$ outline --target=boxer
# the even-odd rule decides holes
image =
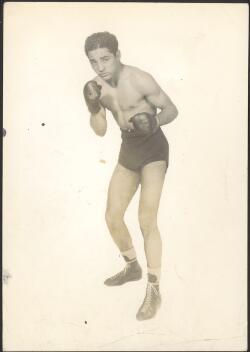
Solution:
[[[116,165],[109,184],[105,218],[110,233],[113,240],[125,261],[125,266],[123,270],[105,280],[105,286],[117,286],[142,279],[142,269],[138,261],[132,239],[124,220],[126,210],[140,184],[139,223],[144,240],[144,246],[147,264],[147,283],[145,297],[136,315],[138,320],[144,320],[153,318],[161,304],[160,284],[162,248],[160,232],[157,223],[157,215],[163,186],[169,159],[169,145],[161,127],[173,121],[177,116],[178,112],[175,105],[150,74],[133,66],[122,64],[117,38],[109,32],[99,32],[91,35],[85,40],[85,53],[96,76],[84,85],[83,93],[90,115],[90,126],[98,136],[104,136],[107,129],[106,111],[110,110],[121,131],[121,146]]]

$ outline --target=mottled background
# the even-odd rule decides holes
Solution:
[[[23,3],[4,4],[4,127],[7,133],[3,141],[3,251],[4,285],[3,289],[4,349],[9,350],[62,350],[67,351],[94,350],[166,350],[191,351],[246,350],[247,190],[247,118],[248,8],[246,4],[66,3]],[[111,239],[104,221],[104,213],[108,182],[116,162],[120,144],[120,132],[112,118],[108,114],[108,132],[104,138],[96,137],[89,127],[88,114],[82,95],[82,89],[85,82],[94,76],[83,50],[85,38],[93,32],[107,30],[117,35],[124,63],[139,67],[151,73],[177,106],[179,113],[177,120],[163,129],[170,143],[170,164],[164,188],[159,216],[159,224],[163,237],[162,307],[155,319],[139,323],[134,316],[145,294],[146,268],[142,239],[137,221],[138,193],[128,209],[127,219],[144,273],[142,281],[110,289],[102,284],[104,279],[122,268],[123,261]]]

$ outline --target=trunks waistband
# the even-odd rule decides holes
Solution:
[[[160,128],[159,128],[152,134],[147,134],[133,130],[128,130],[120,129],[121,131],[121,135],[122,139],[139,138],[147,138],[151,136],[160,132]]]

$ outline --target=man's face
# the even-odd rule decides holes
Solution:
[[[106,48],[99,48],[88,52],[88,56],[91,66],[98,76],[105,80],[110,80],[114,76],[118,69],[120,62],[120,56],[118,51],[115,56],[113,53],[112,53]]]

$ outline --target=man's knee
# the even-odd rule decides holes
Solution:
[[[157,215],[152,211],[140,211],[139,214],[139,224],[142,232],[144,236],[145,237],[149,236],[152,232],[153,234],[157,228]]]
[[[114,230],[118,229],[123,221],[123,214],[119,211],[115,209],[110,209],[108,208],[105,213],[105,217],[106,223],[109,228],[109,229]]]

